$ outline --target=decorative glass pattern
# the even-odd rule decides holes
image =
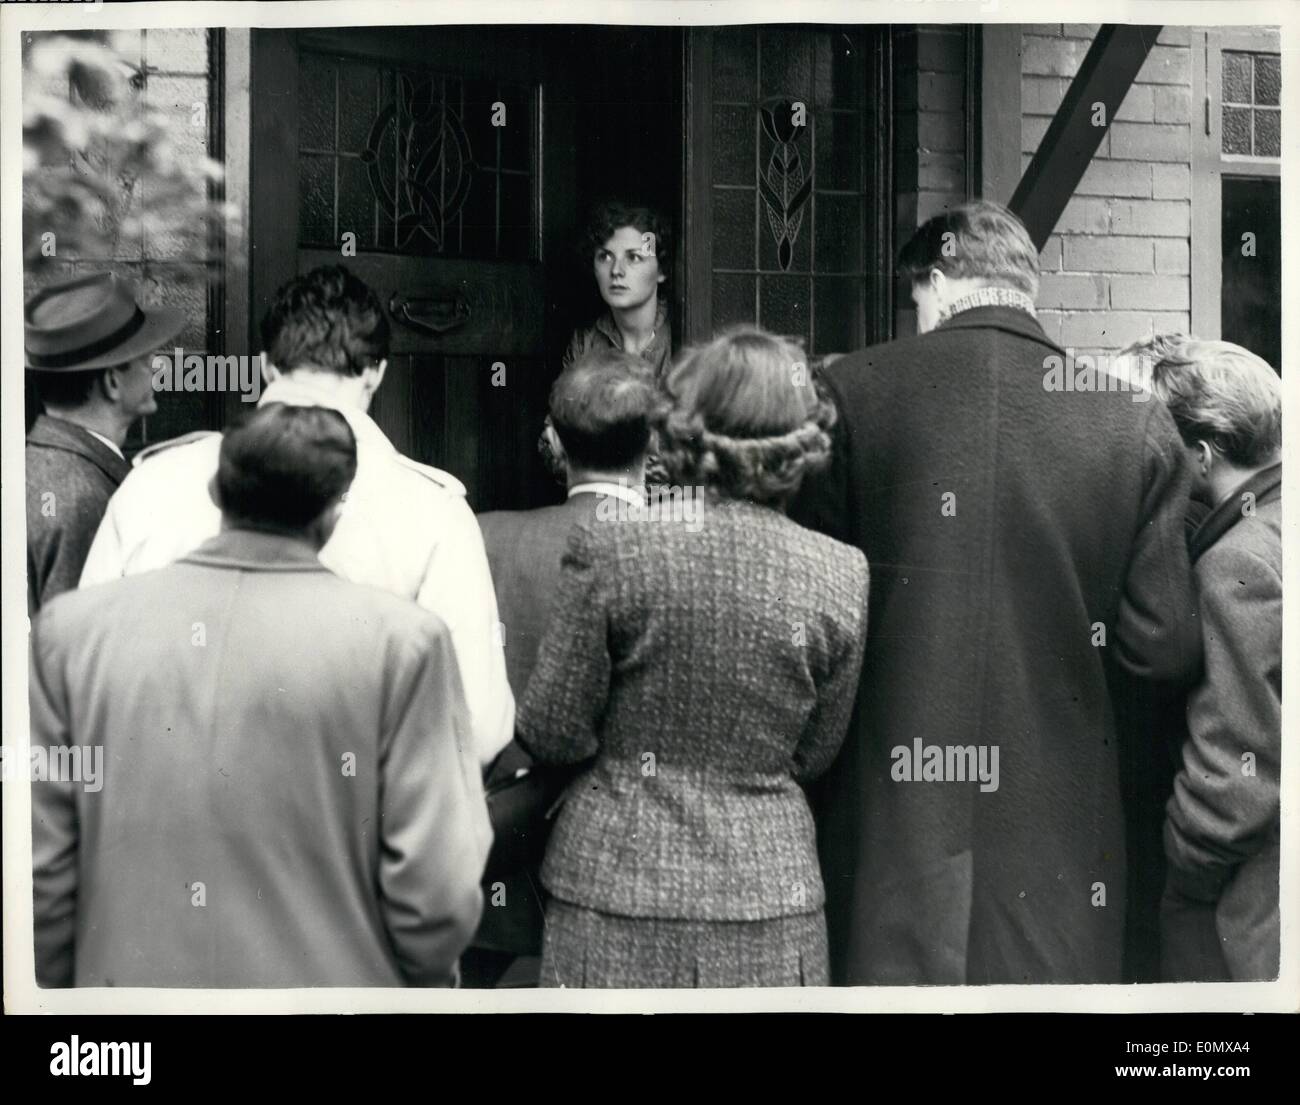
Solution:
[[[531,259],[538,255],[535,209],[537,108],[535,88],[507,82],[469,80],[420,70],[304,52],[300,60],[300,236],[303,246],[337,246],[345,232],[355,233],[357,248],[480,259]]]
[[[718,29],[713,36],[713,315],[714,327],[747,320],[803,340],[812,353],[845,352],[863,341],[867,278],[864,270],[866,193],[866,43],[864,34],[849,30],[775,26]]]
[[[1273,53],[1257,53],[1225,50],[1222,55],[1222,150],[1224,154],[1274,158],[1280,157],[1280,55]]]

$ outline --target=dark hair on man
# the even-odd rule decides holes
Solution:
[[[593,350],[560,375],[553,384],[549,398],[550,419],[569,459],[580,466],[595,469],[618,469],[632,464],[645,455],[650,442],[651,420],[658,397],[648,365],[630,353],[610,348]]]
[[[63,372],[43,371],[28,371],[27,377],[42,405],[46,410],[75,408],[83,405],[91,398],[97,382],[108,369],[95,369],[84,371]]]
[[[369,286],[341,265],[322,266],[298,276],[281,287],[261,323],[262,341],[271,364],[285,372],[304,366],[354,376],[389,356],[390,326],[383,307]]]
[[[330,408],[269,403],[255,409],[250,415],[222,436],[217,477],[217,492],[221,509],[228,518],[249,528],[286,532],[303,531],[347,490],[356,472],[356,441],[351,429],[342,415]]]
[[[975,200],[928,219],[899,251],[898,273],[913,285],[927,281],[930,270],[937,269],[950,278],[983,280],[990,285],[1017,289],[1033,298],[1037,296],[1039,265],[1038,252],[1021,220],[1003,205],[987,200]]]
[[[590,213],[580,244],[583,264],[589,264],[597,251],[622,227],[631,227],[642,233],[655,234],[655,249],[660,271],[667,274],[671,272],[672,254],[672,229],[670,221],[651,207],[632,205],[617,200],[598,204]]]

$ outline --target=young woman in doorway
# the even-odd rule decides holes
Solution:
[[[588,258],[606,310],[591,324],[576,330],[563,356],[564,369],[591,349],[601,347],[619,348],[643,358],[653,370],[657,381],[662,380],[671,359],[671,333],[667,301],[661,294],[671,260],[671,230],[666,218],[649,208],[611,201],[596,208],[589,219],[582,242],[583,254]]]

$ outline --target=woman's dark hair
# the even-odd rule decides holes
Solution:
[[[390,326],[383,307],[369,286],[341,265],[321,266],[291,280],[279,289],[261,324],[262,340],[270,362],[282,372],[309,366],[343,375],[359,375],[365,368],[388,357]]]
[[[594,255],[616,231],[624,227],[632,227],[642,233],[655,234],[655,251],[661,273],[670,274],[672,261],[672,229],[670,221],[659,212],[649,207],[632,205],[619,201],[612,201],[599,204],[590,214],[579,245],[582,263],[589,266]]]
[[[686,349],[664,382],[669,398],[659,415],[659,458],[674,483],[711,485],[727,496],[765,503],[781,503],[797,490],[806,474],[824,467],[830,458],[831,441],[828,431],[835,421],[834,407],[822,397],[800,344],[749,324],[724,331],[712,340]]]
[[[217,497],[224,515],[252,528],[290,532],[303,530],[347,491],[356,473],[356,440],[343,415],[329,408],[271,403],[260,406],[222,436],[216,482]]]

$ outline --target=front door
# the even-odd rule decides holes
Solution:
[[[448,470],[464,482],[475,510],[531,506],[554,496],[534,450],[549,384],[565,335],[547,304],[561,243],[572,235],[572,201],[573,99],[566,76],[535,43],[536,28],[404,27],[253,31],[251,82],[252,138],[250,238],[251,302],[256,323],[283,281],[320,264],[343,263],[371,285],[388,311],[393,331],[389,369],[370,412],[400,452]]]

